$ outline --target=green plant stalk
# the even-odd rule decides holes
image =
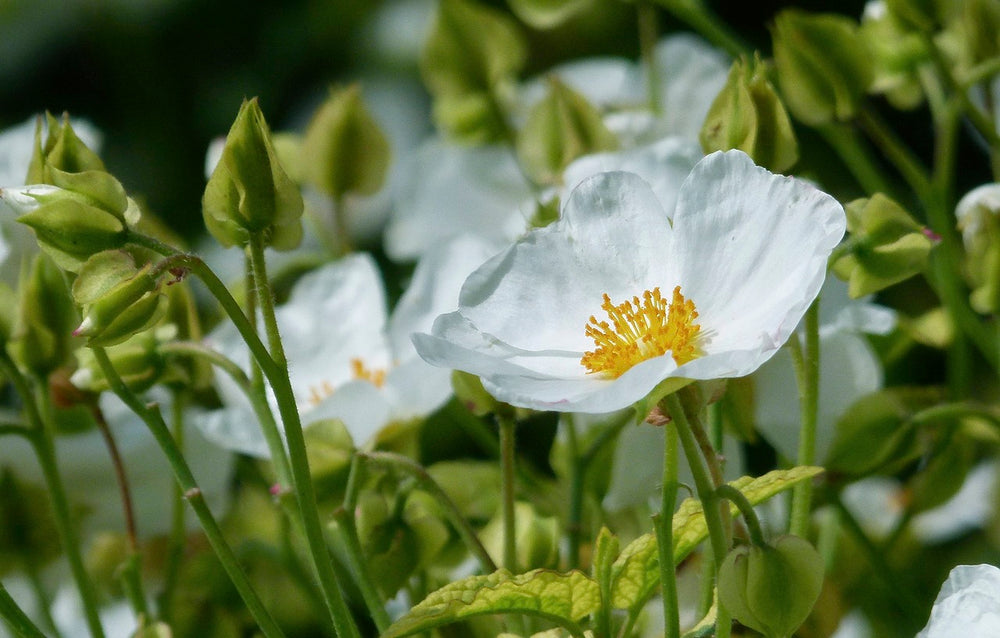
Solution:
[[[819,297],[817,297],[807,311],[804,320],[805,343],[803,348],[799,346],[798,335],[793,333],[790,339],[800,404],[800,426],[797,464],[803,466],[815,464],[816,434],[818,415],[819,377],[820,352],[819,347]],[[808,539],[812,494],[812,481],[801,481],[793,487],[789,532],[794,535]]]
[[[979,418],[987,421],[994,427],[1000,430],[1000,411],[990,407],[967,401],[939,404],[920,411],[913,415],[909,420],[912,425],[921,426],[936,421],[958,419],[968,417]]]
[[[719,498],[706,465],[706,460],[702,454],[686,413],[677,394],[673,393],[664,398],[666,410],[671,416],[671,424],[675,427],[694,479],[698,497],[701,502],[713,555],[714,568],[713,579],[717,576],[718,571],[727,553],[728,547],[726,530],[721,516]],[[731,630],[731,619],[729,613],[720,604],[716,621],[716,637],[721,638],[729,638]]]
[[[638,31],[641,56],[646,68],[646,84],[649,106],[652,113],[656,116],[662,115],[661,74],[655,53],[659,33],[656,8],[650,0],[640,0],[636,5],[638,25]]]
[[[676,429],[669,424],[665,426],[663,474],[661,489],[661,510],[653,519],[657,542],[662,594],[665,634],[665,638],[680,638],[680,623],[676,573],[673,552],[673,513],[676,506],[678,483],[678,437]]]
[[[517,425],[513,417],[505,415],[497,415],[500,443],[500,463],[503,545],[503,567],[517,574],[515,499],[515,465],[516,445],[515,434]]]
[[[115,394],[138,416],[145,422],[169,462],[179,486],[183,491],[184,497],[193,508],[216,555],[229,576],[254,619],[265,636],[277,638],[284,635],[259,598],[223,535],[221,529],[208,506],[181,451],[155,405],[147,405],[124,384],[103,348],[92,347],[93,354]]]
[[[755,545],[761,547],[766,545],[761,525],[753,506],[743,493],[731,485],[724,484],[717,487],[716,491],[719,496],[728,500],[737,506],[745,521],[750,537],[751,542]]]
[[[186,544],[186,513],[183,495],[179,485],[173,484],[171,508],[171,522],[164,568],[164,585],[159,597],[159,609],[161,618],[170,625],[172,618],[173,602]],[[171,433],[179,448],[183,451],[184,445],[183,411],[186,403],[185,391],[174,390],[171,406]]]
[[[55,453],[54,438],[50,422],[43,418],[41,411],[27,379],[16,366],[5,348],[0,348],[0,370],[13,384],[24,405],[23,409],[30,427],[28,438],[37,456],[45,481],[53,511],[55,526],[68,561],[72,575],[80,595],[88,630],[93,638],[103,638],[104,634],[99,617],[96,594],[85,569],[63,482],[59,471]]]
[[[19,638],[45,638],[45,635],[20,608],[7,591],[2,582],[0,582],[0,616],[8,623],[10,627]]]
[[[571,569],[579,568],[581,540],[582,535],[583,503],[587,466],[581,457],[577,432],[572,413],[565,413],[561,420],[567,434],[567,443],[569,456],[570,472],[569,498],[567,516],[567,566]]]
[[[700,0],[657,0],[658,3],[681,20],[685,22],[713,44],[723,49],[734,58],[738,58],[751,50],[737,34],[708,9],[704,5]]]
[[[922,202],[928,202],[931,185],[927,170],[913,152],[884,121],[873,112],[869,106],[858,111],[857,121],[861,128],[876,145],[889,161],[895,166],[899,173]]]
[[[25,570],[26,574],[39,608],[46,630],[50,631],[53,638],[61,638],[61,634],[56,625],[51,608],[51,600],[42,581],[39,566],[34,558],[29,556],[25,561]]]
[[[869,197],[880,192],[901,201],[899,189],[886,178],[870,150],[859,136],[855,128],[841,123],[832,122],[819,126],[815,129],[831,148],[839,155],[845,166]]]
[[[385,609],[385,603],[363,562],[364,554],[360,541],[355,520],[358,493],[360,489],[363,475],[362,458],[356,450],[352,457],[345,494],[342,506],[333,513],[342,543],[345,547],[349,564],[366,605],[379,633],[384,633],[391,624],[391,620]]]
[[[358,629],[344,599],[334,570],[332,557],[326,544],[309,467],[302,426],[289,377],[287,363],[277,325],[273,297],[269,287],[264,252],[264,237],[258,234],[251,236],[249,247],[257,295],[271,352],[264,360],[258,360],[273,389],[285,431],[291,469],[306,541],[327,606],[339,636],[343,638],[361,638]],[[268,374],[266,363],[273,364],[277,374]]]

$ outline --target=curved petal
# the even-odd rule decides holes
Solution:
[[[366,381],[358,380],[344,384],[306,413],[303,417],[306,423],[332,418],[342,421],[356,445],[364,445],[383,427],[390,421],[390,407],[383,392],[373,384]]]
[[[950,638],[956,636],[991,636],[1000,635],[1000,569],[992,565],[983,564],[979,565],[959,565],[951,570],[934,603],[928,623],[915,638]]]
[[[662,83],[661,91],[664,133],[697,140],[703,123],[712,104],[726,82],[731,62],[726,55],[703,40],[691,34],[675,34],[665,38],[656,45],[655,58],[659,66],[658,73]]]

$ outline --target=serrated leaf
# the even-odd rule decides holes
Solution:
[[[381,638],[397,638],[414,634],[477,615],[514,613],[543,617],[564,627],[575,635],[583,635],[577,621],[599,609],[600,595],[598,584],[582,572],[574,571],[565,574],[547,570],[535,570],[525,574],[513,575],[505,569],[489,575],[470,577],[450,584],[432,593],[384,632]]]
[[[659,585],[659,570],[657,545],[655,535],[650,533],[637,538],[622,551],[612,568],[612,607],[620,609],[633,609],[645,603]],[[757,478],[746,476],[728,483],[744,494],[751,504],[756,505],[804,480],[810,479],[824,471],[822,467],[801,466],[783,470],[775,470]],[[683,501],[672,519],[674,545],[673,549],[674,565],[679,564],[708,534],[707,528],[700,500],[689,498]],[[735,505],[730,506],[734,516],[738,511]]]

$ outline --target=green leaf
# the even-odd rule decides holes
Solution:
[[[659,567],[655,534],[650,533],[639,537],[627,546],[615,562],[612,569],[612,607],[620,609],[634,609],[645,603],[659,585]],[[729,484],[742,492],[753,506],[762,502],[802,481],[810,479],[824,471],[822,467],[800,466],[784,470],[775,470],[760,477],[742,477]],[[685,558],[708,534],[700,500],[690,498],[684,500],[674,515],[672,523],[674,542],[673,553],[675,565]],[[730,506],[734,516],[738,511],[735,505]]]
[[[558,624],[577,636],[583,636],[578,621],[599,609],[600,595],[598,584],[582,572],[574,571],[565,574],[547,570],[537,570],[515,576],[503,569],[490,575],[475,576],[451,583],[432,593],[382,634],[382,638],[397,638],[429,630],[436,627],[478,615],[516,613],[542,617]]]

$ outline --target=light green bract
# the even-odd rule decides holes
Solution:
[[[600,603],[599,585],[580,571],[563,574],[547,570],[536,570],[520,575],[511,575],[507,570],[500,570],[490,575],[470,577],[447,585],[431,594],[382,634],[382,638],[397,638],[414,634],[470,617],[487,614],[517,613],[542,617],[559,624],[576,636],[583,636],[583,631],[577,623],[586,616],[598,610]]]
[[[615,562],[612,571],[611,595],[613,608],[636,609],[645,603],[659,585],[659,568],[655,535],[651,533],[639,537],[626,547]],[[756,505],[789,488],[801,481],[809,479],[823,472],[823,468],[811,466],[801,466],[785,470],[775,470],[757,478],[746,476],[729,483],[743,493],[752,505]],[[700,500],[695,499],[685,499],[673,516],[673,552],[675,565],[685,558],[697,545],[707,537],[708,532]],[[730,509],[735,516],[738,510],[733,504]]]

